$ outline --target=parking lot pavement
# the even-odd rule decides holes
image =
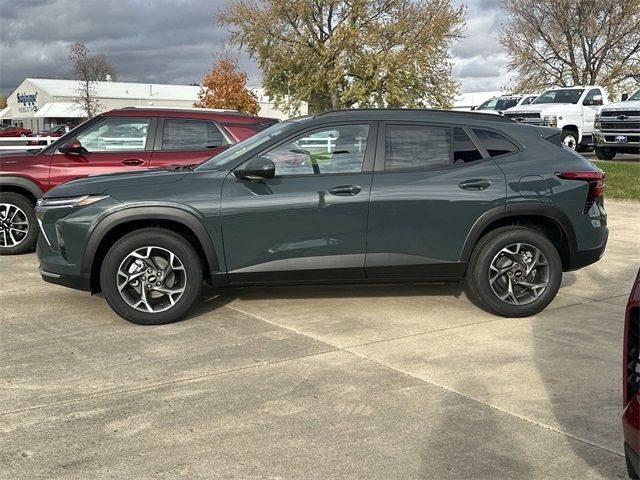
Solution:
[[[604,260],[581,271],[565,274],[559,297],[542,313],[530,319],[504,319],[487,314],[470,305],[458,285],[440,285],[249,288],[205,291],[201,303],[186,321],[162,327],[139,327],[114,316],[102,298],[42,283],[38,276],[36,256],[0,257],[0,473],[1,478],[475,478],[612,478],[625,476],[620,420],[623,305],[640,262],[640,204],[607,202],[612,237]]]

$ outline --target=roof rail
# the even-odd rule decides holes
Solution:
[[[445,114],[463,117],[468,117],[470,116],[477,119],[481,116],[483,120],[502,122],[512,122],[512,120],[500,115],[491,115],[475,111],[451,110],[419,108],[358,108],[356,109],[342,109],[323,112],[315,115],[317,117],[327,116],[336,114],[340,115],[350,113],[384,112],[397,112],[436,113]]]
[[[232,113],[246,115],[245,113],[238,110],[228,109],[220,109],[208,108],[188,107],[165,106],[126,106],[118,108],[120,110],[135,110],[139,109],[150,110],[168,110],[185,111],[204,112],[227,113]]]

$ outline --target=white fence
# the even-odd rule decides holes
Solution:
[[[28,150],[41,149],[49,145],[58,139],[58,137],[45,136],[47,137],[0,137],[0,150]],[[28,145],[27,142],[39,142],[35,145]],[[18,145],[3,145],[5,142]],[[43,145],[39,144],[41,142],[47,142]]]

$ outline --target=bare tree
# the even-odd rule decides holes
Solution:
[[[72,61],[74,74],[78,84],[76,91],[77,96],[75,102],[86,114],[89,118],[95,116],[99,111],[101,107],[100,103],[97,97],[97,82],[107,80],[115,80],[117,79],[114,67],[108,60],[104,54],[90,54],[89,50],[84,44],[76,42],[71,46],[69,58]]]
[[[500,42],[507,50],[509,57],[509,67],[517,71],[516,91],[536,91],[552,85],[566,86],[598,84],[604,86],[613,97],[623,86],[632,79],[640,80],[640,0],[503,0],[503,6],[509,16],[500,33]]]

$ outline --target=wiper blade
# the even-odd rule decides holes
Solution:
[[[183,165],[179,165],[175,167],[175,171],[192,171],[196,168],[195,167],[199,165],[199,163],[193,163],[195,164]]]

